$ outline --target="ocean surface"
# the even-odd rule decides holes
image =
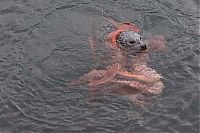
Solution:
[[[199,0],[0,0],[0,133],[116,133],[199,133],[200,127],[200,105],[199,74],[200,70],[199,63],[199,57],[200,51],[199,42],[200,38],[199,29]],[[98,60],[94,61],[88,46],[88,38],[96,28],[96,24],[103,18],[102,11],[107,15],[117,21],[124,22],[132,22],[138,25],[144,34],[155,34],[165,36],[167,50],[162,52],[151,54],[148,62],[150,66],[163,76],[162,80],[165,86],[163,90],[162,94],[155,96],[150,103],[142,107],[133,105],[129,100],[117,95],[112,94],[100,96],[94,104],[88,103],[88,91],[87,87],[83,85],[70,89],[66,85],[68,81],[72,80],[100,66],[102,62]]]

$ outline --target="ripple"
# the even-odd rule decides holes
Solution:
[[[198,8],[197,1],[189,0],[180,1],[170,0],[162,1],[138,0],[132,1],[128,0],[102,1],[95,1],[87,0],[81,1],[77,0],[65,1],[61,0],[55,1],[12,1],[0,0],[0,11],[0,98],[0,132],[198,132],[199,128],[199,68],[198,59],[199,53]],[[88,100],[88,89],[82,86],[73,89],[67,88],[66,81],[73,79],[97,67],[102,67],[102,59],[107,59],[105,49],[103,42],[96,41],[101,53],[99,58],[94,61],[88,46],[88,37],[97,27],[103,19],[101,14],[101,10],[105,11],[106,15],[111,17],[119,21],[129,21],[134,22],[141,27],[143,33],[160,34],[166,36],[166,43],[168,50],[162,53],[155,53],[150,56],[149,65],[163,75],[163,80],[165,87],[162,94],[153,98],[147,106],[138,108],[131,104],[127,98],[111,94],[109,95],[98,96],[95,102]]]

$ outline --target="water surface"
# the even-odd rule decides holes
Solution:
[[[199,0],[167,0],[163,1],[159,0],[111,0],[107,1],[99,0],[0,0],[0,132],[5,133],[54,132],[62,133],[70,132],[104,132],[109,133],[116,132],[159,133],[157,132],[196,133],[199,131],[199,122],[200,118],[199,111],[199,56],[200,52],[199,45]],[[74,89],[66,89],[66,82],[82,75],[88,72],[93,68],[99,67],[102,63],[92,59],[88,46],[88,38],[95,28],[94,24],[98,23],[102,19],[101,10],[105,11],[107,15],[118,21],[130,21],[136,23],[142,29],[144,34],[160,34],[165,36],[166,41],[167,51],[161,53],[151,54],[149,64],[157,71],[162,74],[165,87],[162,94],[155,97],[151,103],[143,107],[139,107],[132,105],[128,99],[115,95],[107,95],[99,97],[94,106],[88,102],[87,95],[88,89],[84,86],[80,86]]]

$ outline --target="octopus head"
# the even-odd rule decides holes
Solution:
[[[122,50],[130,49],[137,53],[137,52],[141,52],[147,49],[147,45],[142,39],[141,35],[136,32],[132,31],[126,31],[122,32],[118,35],[116,39],[117,39],[117,42],[119,46]]]

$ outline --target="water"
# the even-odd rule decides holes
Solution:
[[[199,45],[199,19],[198,12],[199,0],[167,0],[163,1],[159,0],[111,0],[107,1],[99,0],[36,0],[0,0],[0,132],[4,133],[55,132],[108,132],[106,133],[118,132],[155,133],[160,132],[195,133],[199,132],[199,121],[200,117],[199,112],[199,56],[200,52]],[[88,102],[87,96],[87,88],[84,86],[80,86],[75,89],[67,89],[66,82],[82,75],[88,72],[93,68],[100,66],[101,62],[92,60],[91,53],[88,48],[88,37],[95,28],[94,23],[98,23],[102,18],[101,13],[102,9],[113,18],[118,21],[130,21],[135,23],[140,26],[144,34],[161,34],[165,36],[168,50],[164,52],[151,55],[149,63],[155,70],[162,74],[165,87],[162,94],[156,97],[147,105],[143,107],[138,107],[133,105],[126,99],[117,95],[107,95],[99,97],[94,105]]]

